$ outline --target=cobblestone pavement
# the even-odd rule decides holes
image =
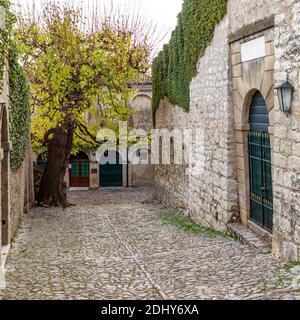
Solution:
[[[76,206],[64,210],[37,208],[24,218],[16,238],[13,244],[6,271],[6,289],[0,292],[1,299],[295,299],[300,298],[300,292],[293,290],[291,284],[296,275],[295,270],[287,271],[285,264],[231,239],[211,235],[193,234],[173,225],[167,224],[163,218],[166,214],[175,213],[172,209],[164,208],[151,202],[151,189],[124,189],[72,192],[69,197]]]

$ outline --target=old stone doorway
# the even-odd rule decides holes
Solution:
[[[270,136],[268,131],[270,123],[269,122],[269,116],[266,103],[261,93],[258,90],[254,95],[252,99],[249,118],[250,130],[248,137],[249,161],[250,193],[250,217],[251,221],[257,224],[264,229],[270,232],[273,230],[273,199],[272,176],[271,147]]]

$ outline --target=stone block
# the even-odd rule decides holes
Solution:
[[[239,183],[238,186],[239,195],[245,198],[249,195],[248,194],[247,189],[245,184]]]
[[[240,53],[236,53],[231,55],[231,60],[232,66],[234,66],[241,63],[241,55]]]
[[[240,77],[242,74],[242,65],[240,64],[238,64],[232,67],[232,76],[235,78]]]
[[[300,141],[300,133],[299,129],[297,130],[292,130],[288,128],[290,127],[286,126],[286,129],[288,133],[288,136],[289,140],[290,140],[297,143]]]
[[[291,142],[282,140],[281,139],[279,151],[282,154],[286,154],[287,156],[291,154],[292,146]]]
[[[245,178],[245,171],[243,170],[237,169],[237,178],[238,182],[244,184],[246,183]]]
[[[300,166],[300,157],[292,156],[288,158],[288,164],[287,168],[290,170],[299,170]]]
[[[240,131],[236,131],[236,129],[234,134],[235,138],[235,142],[238,143],[242,144],[244,141],[243,137],[243,133]]]
[[[283,186],[284,182],[283,181],[285,177],[285,170],[283,168],[279,167],[275,167],[273,170],[273,183],[277,185]]]
[[[261,86],[261,90],[260,90],[262,94],[266,99],[270,93],[272,96],[272,89],[274,85],[274,76],[272,71],[267,71],[269,72],[264,72],[263,79]],[[273,123],[272,121],[271,123]]]
[[[248,211],[248,202],[247,198],[240,196],[239,195],[240,208],[246,211]]]
[[[298,226],[296,226],[295,231],[294,237],[296,244],[300,246],[300,221]]]
[[[264,33],[265,38],[265,42],[268,43],[274,41],[274,30],[270,28],[271,29],[266,30]]]
[[[238,79],[240,78],[233,78],[232,81],[233,97],[237,92],[236,92],[238,88]]]
[[[274,69],[275,59],[273,55],[265,57],[265,71],[273,71]]]
[[[281,232],[281,233],[285,235],[285,239],[292,240],[292,229],[291,220],[282,217],[278,217],[277,224],[278,227]]]
[[[283,246],[283,236],[274,226],[273,235],[272,252],[275,257],[279,259],[282,258]]]
[[[286,168],[287,166],[287,158],[283,155],[279,153],[275,153],[274,151],[273,156],[273,162],[274,166],[277,166],[282,168]]]
[[[239,41],[232,43],[231,46],[231,53],[233,54],[242,52],[241,51],[241,45]]]
[[[292,146],[292,154],[295,156],[299,156],[300,158],[300,142],[298,143],[294,143]]]
[[[273,55],[274,55],[274,41],[269,41],[271,42],[267,42],[266,45],[266,56]]]
[[[293,172],[288,175],[289,181],[288,179],[289,183],[289,187],[293,189],[295,191],[296,191],[300,192],[300,174],[298,173]]]
[[[282,126],[276,126],[274,130],[274,138],[278,138],[286,140],[287,136],[288,128],[287,126],[280,125]]]
[[[240,218],[243,225],[247,227],[248,225],[249,218],[248,211],[243,209],[240,209]]]
[[[242,100],[242,103],[240,107],[241,111],[243,109],[244,101],[244,100],[246,96],[249,92],[250,88],[249,87],[249,83],[244,81],[246,79],[243,77],[239,77],[238,79],[237,77],[238,87],[238,91]]]
[[[243,158],[244,156],[244,144],[236,143],[236,153],[237,157],[239,157]]]
[[[286,241],[283,242],[282,253],[282,259],[284,259],[286,261],[296,261],[299,259],[298,252],[298,248],[296,244]]]
[[[244,74],[246,73],[248,74],[244,77],[247,83],[247,85],[250,89],[255,88],[260,88],[261,86],[265,71],[265,60],[266,59],[262,58],[261,59],[257,59],[244,64],[245,68]]]
[[[238,155],[236,163],[237,169],[239,169],[245,171],[245,161],[243,157],[239,157]]]

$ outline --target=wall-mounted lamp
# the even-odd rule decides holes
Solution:
[[[274,88],[277,90],[280,108],[281,111],[287,114],[290,113],[292,106],[292,101],[294,88],[287,78],[287,81],[276,87]]]

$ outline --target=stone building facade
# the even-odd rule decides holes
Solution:
[[[0,176],[1,180],[0,199],[1,204],[0,211],[0,219],[1,223],[0,234],[0,267],[4,265],[9,250],[10,244],[15,234],[22,215],[27,212],[34,204],[33,170],[32,153],[29,146],[25,159],[19,169],[15,171],[11,170],[10,165],[10,153],[12,146],[10,141],[9,122],[9,111],[8,107],[9,101],[9,94],[8,75],[6,72],[4,79],[4,83],[2,91],[0,95],[0,117],[1,123],[0,128],[1,136],[0,155],[1,165]]]
[[[300,4],[298,0],[282,1],[275,0],[275,62],[274,73],[275,83],[279,84],[286,79],[286,72],[288,72],[290,80],[295,88],[291,115],[288,117],[281,113],[278,106],[278,99],[275,98],[274,119],[274,150],[273,154],[274,168],[274,208],[275,212],[274,251],[277,256],[281,255],[292,260],[300,260],[300,95],[300,53],[299,49],[300,43]]]
[[[102,187],[132,187],[149,186],[154,185],[155,167],[151,162],[151,149],[141,151],[146,153],[147,162],[138,164],[127,163],[121,164],[101,166],[98,161],[96,151],[92,151],[88,152],[82,151],[76,156],[71,158],[70,168],[66,175],[67,188],[98,189]],[[152,83],[148,80],[141,83],[135,84],[137,94],[131,102],[132,114],[128,128],[137,130],[141,129],[150,134],[153,127],[153,121],[151,101],[152,97]],[[46,163],[37,157],[35,160],[41,165]],[[128,159],[132,159],[135,155],[128,152]],[[121,160],[122,155],[117,152],[117,158]],[[133,153],[138,152],[142,152],[139,150],[133,150]],[[76,165],[76,171],[73,170]],[[76,177],[73,177],[73,172]],[[126,161],[127,159],[122,159]]]
[[[184,127],[195,130],[200,128],[203,133],[194,140],[192,146],[193,159],[187,166],[159,165],[156,170],[156,198],[164,203],[189,210],[192,219],[197,223],[223,231],[227,231],[230,224],[237,223],[273,241],[273,253],[278,257],[288,260],[300,260],[300,130],[299,79],[300,61],[299,47],[300,43],[299,23],[300,19],[300,1],[254,0],[229,0],[227,14],[215,29],[214,36],[204,55],[198,62],[198,73],[190,85],[190,109],[188,113],[184,113],[181,108],[171,105],[165,100],[161,102],[156,114],[157,127],[171,129]],[[289,116],[280,111],[277,92],[274,88],[286,80],[287,74],[294,88],[292,111]],[[261,159],[264,184],[268,181],[267,191],[263,185],[259,198],[255,192],[256,184],[255,173],[257,163],[253,155],[254,137],[265,140],[261,148],[265,151],[262,157],[269,153],[269,158]],[[260,200],[263,213],[262,220],[255,216],[255,207]]]

